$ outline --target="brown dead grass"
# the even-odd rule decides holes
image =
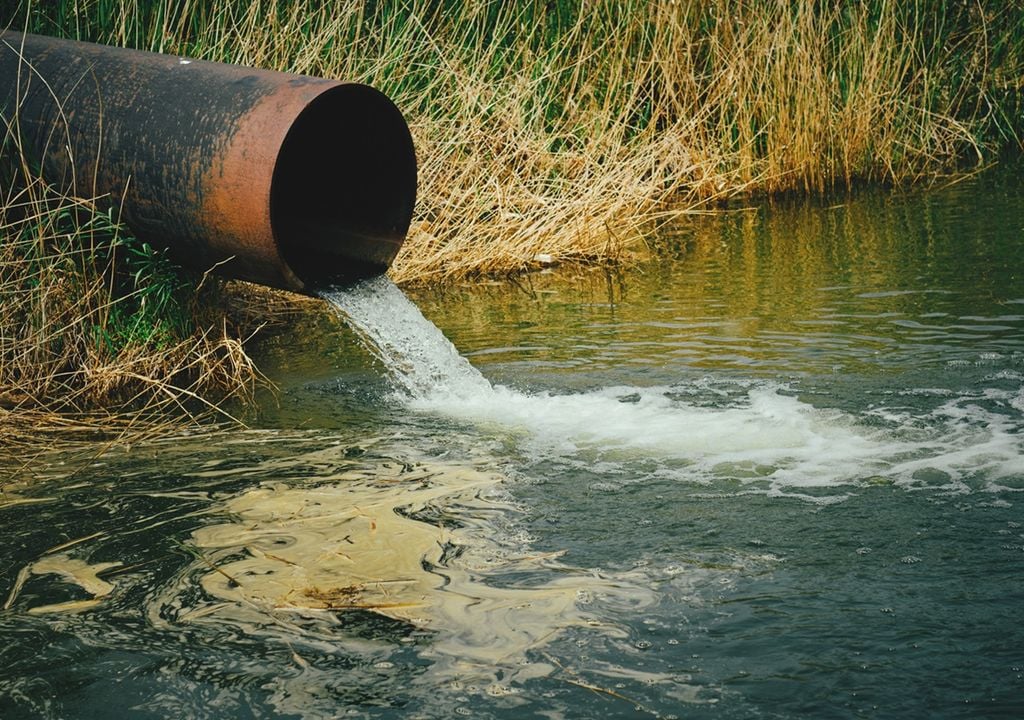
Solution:
[[[0,210],[0,296],[0,445],[10,454],[45,437],[90,437],[115,441],[152,434],[174,417],[176,427],[183,420],[197,422],[211,416],[232,419],[227,407],[251,404],[255,390],[264,380],[244,349],[244,341],[223,317],[218,324],[199,324],[186,332],[135,327],[128,313],[140,313],[144,305],[135,294],[153,290],[145,287],[127,293],[114,282],[115,260],[109,252],[110,235],[118,229],[74,221],[72,215],[100,216],[94,204],[68,196],[57,196],[39,180],[9,194]],[[211,313],[189,308],[198,317],[209,317]]]
[[[23,2],[19,22],[29,16],[33,29],[121,45],[321,76],[368,82],[388,93],[406,114],[415,138],[419,162],[419,201],[409,238],[391,273],[399,283],[443,281],[468,276],[519,271],[544,261],[623,262],[637,255],[660,220],[707,208],[741,193],[827,192],[864,181],[898,183],[934,177],[980,159],[1000,142],[1018,145],[1024,30],[1014,9],[996,1],[956,4],[937,2],[790,3],[784,0],[653,0],[501,3],[485,0],[451,3],[411,0],[395,3],[248,2],[85,0],[48,7]]]

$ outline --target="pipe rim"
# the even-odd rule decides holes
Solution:
[[[338,83],[313,98],[292,122],[278,153],[273,172],[270,191],[270,220],[273,236],[283,261],[308,291],[345,283],[386,271],[404,241],[410,224],[416,197],[417,167],[412,136],[401,112],[387,96],[370,86],[358,83]]]

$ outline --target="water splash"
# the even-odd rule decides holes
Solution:
[[[402,393],[403,404],[423,415],[472,424],[478,432],[517,436],[520,449],[533,459],[556,460],[589,471],[634,482],[656,477],[703,483],[738,480],[746,489],[794,496],[825,503],[843,500],[845,492],[807,495],[808,488],[832,488],[881,482],[958,492],[1018,490],[1024,449],[1019,418],[979,405],[977,396],[951,397],[940,407],[908,417],[904,408],[876,407],[859,416],[806,403],[784,385],[770,382],[703,379],[684,386],[610,387],[575,394],[526,393],[488,382],[390,280],[380,276],[346,290],[324,294],[379,360]],[[1020,410],[1020,393],[1007,397],[979,399]],[[658,469],[637,473],[639,463],[652,459]]]
[[[348,289],[326,291],[321,294],[348,322],[350,326],[362,339],[366,347],[384,366],[392,380],[412,399],[439,396],[470,398],[489,395],[494,388],[457,350],[438,328],[430,322],[393,282],[384,275],[362,281]]]

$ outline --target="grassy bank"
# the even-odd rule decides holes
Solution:
[[[159,252],[129,236],[101,204],[57,194],[39,180],[8,179],[0,210],[0,293],[0,455],[22,456],[21,445],[54,431],[65,437],[76,434],[84,439],[115,441],[157,430],[169,413],[192,418],[225,412],[218,406],[229,398],[248,400],[260,378],[238,339],[230,334],[224,320],[203,303],[216,301],[217,288],[195,293],[196,282]]]
[[[261,378],[243,348],[237,332],[216,309],[221,288],[175,266],[163,253],[132,237],[118,221],[108,198],[86,199],[59,193],[36,176],[23,154],[16,133],[7,125],[0,129],[0,460],[26,461],[24,446],[48,435],[113,443],[163,430],[170,415],[194,419],[226,413],[221,404],[230,399],[249,401]]]
[[[420,166],[420,194],[412,231],[391,273],[398,282],[423,282],[530,268],[538,257],[599,263],[625,259],[642,250],[644,231],[666,214],[712,210],[718,202],[739,195],[835,191],[866,182],[901,183],[957,173],[1021,147],[1024,20],[1012,3],[915,1],[805,2],[766,0],[531,2],[270,2],[67,0],[54,3],[24,2],[0,23],[18,29],[222,61],[368,82],[388,93],[405,112],[413,130]],[[150,378],[211,356],[246,367],[221,319],[196,317],[192,306],[188,331],[172,328],[161,343],[127,341],[109,356],[78,349],[88,368],[106,367],[104,358],[165,358],[132,374]],[[108,282],[121,251],[83,270],[83,277],[115,293],[89,301],[98,309],[133,300],[142,289]],[[39,303],[25,310],[30,324],[3,322],[2,342],[21,347],[23,335],[70,327]],[[89,232],[97,215],[79,200],[64,200],[74,222],[70,233]],[[4,263],[18,263],[11,239],[27,231],[4,220]],[[92,318],[77,330],[77,348],[89,348],[95,313],[79,309],[70,314]],[[134,394],[150,380],[112,386],[113,396],[138,401]],[[41,398],[61,397],[44,380],[55,372],[47,369],[32,390]],[[71,406],[103,404],[104,392],[81,391]],[[25,385],[26,379],[0,375],[0,388]],[[185,391],[203,396],[207,389],[184,378]],[[2,199],[10,208],[26,201],[7,192]],[[208,387],[241,388],[237,379]],[[3,346],[5,368],[13,351]],[[35,226],[50,223],[44,212]]]

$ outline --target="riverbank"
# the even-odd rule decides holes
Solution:
[[[413,228],[390,274],[400,284],[430,283],[522,271],[547,262],[626,263],[642,251],[650,229],[673,215],[709,212],[733,197],[842,191],[863,183],[902,184],[968,171],[1020,146],[1024,32],[1013,10],[997,2],[955,5],[943,2],[827,4],[768,2],[621,2],[504,4],[488,2],[328,6],[308,0],[288,4],[100,1],[50,4],[26,3],[0,23],[37,32],[207,59],[371,83],[391,96],[410,120],[419,159],[419,196]],[[132,243],[102,200],[49,199],[45,214],[24,210],[26,199],[7,185],[3,191],[4,305],[0,352],[0,426],[26,403],[50,411],[137,413],[139,408],[201,412],[231,398],[246,400],[258,375],[242,341],[252,330],[194,291],[217,292],[214,281],[169,270],[157,251]],[[91,258],[48,250],[84,233]],[[19,236],[48,249],[27,259],[10,239]],[[111,319],[127,324],[134,332],[112,332]],[[185,299],[162,306],[143,296]],[[132,258],[160,276],[137,274]],[[5,153],[15,144],[8,132]]]

